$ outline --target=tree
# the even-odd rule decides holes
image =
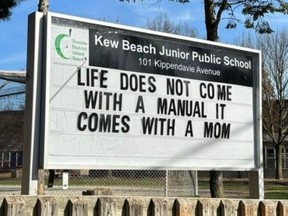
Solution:
[[[287,135],[288,123],[285,119],[288,111],[287,97],[288,89],[287,82],[288,56],[288,45],[287,36],[288,30],[277,31],[273,34],[259,35],[243,34],[233,43],[237,45],[250,48],[259,49],[262,51],[262,99],[263,141],[271,143],[272,142],[276,152],[276,162],[275,179],[282,179],[283,175],[282,170],[283,166],[282,165],[282,150],[285,144],[284,142]]]
[[[0,3],[0,20],[8,20],[12,14],[11,9],[12,9],[19,5],[22,1],[25,1],[23,0],[1,0]]]
[[[157,31],[169,33],[186,36],[192,37],[196,37],[197,35],[198,34],[196,29],[195,28],[191,28],[188,24],[184,22],[180,22],[176,23],[172,22],[167,15],[167,14],[164,13],[151,20],[149,19],[144,27],[145,28]]]
[[[262,68],[263,66],[262,75],[262,117],[263,123],[264,141],[272,142],[276,152],[276,166],[275,179],[282,179],[283,177],[282,169],[283,169],[282,163],[283,163],[282,153],[288,133],[288,121],[286,120],[288,112],[288,29],[277,31],[274,34],[258,36],[253,38],[251,35],[244,35],[237,41],[237,45],[245,46],[251,48],[256,48],[262,50]]]
[[[1,0],[0,3],[0,20],[9,20],[12,14],[11,10],[16,7],[23,1],[26,1],[24,0]],[[39,13],[40,12],[46,13],[48,10],[48,0],[39,0],[38,9]]]
[[[49,4],[49,0],[39,0],[38,9],[39,12],[47,13],[48,12]]]
[[[282,168],[282,153],[285,139],[287,138],[288,132],[288,120],[287,122],[288,107],[288,29],[279,31],[272,35],[267,35],[259,39],[259,47],[262,49],[263,63],[265,74],[262,81],[266,81],[263,85],[263,129],[265,133],[269,137],[273,144],[276,151],[276,168],[275,179],[283,179]]]
[[[228,20],[226,27],[229,29],[237,27],[237,23],[241,21],[235,16],[236,12],[242,8],[242,13],[245,17],[244,26],[247,28],[253,28],[256,32],[261,33],[269,33],[273,32],[270,26],[268,21],[265,19],[265,15],[272,13],[282,13],[286,14],[288,10],[288,3],[283,0],[267,0],[263,1],[255,0],[203,0],[204,5],[205,23],[207,36],[207,40],[214,41],[219,41],[218,28],[220,23],[223,19],[224,14],[227,15],[226,20]],[[212,197],[223,197],[223,189],[222,172],[218,171],[210,171],[210,191]],[[190,3],[190,0],[168,0],[171,1],[176,2],[184,4],[186,3]],[[138,0],[118,0],[121,1],[131,2],[135,2]],[[160,2],[163,0],[156,0],[156,2]]]
[[[267,0],[263,1],[255,0],[203,0],[204,5],[205,24],[207,35],[207,40],[215,41],[219,41],[218,29],[219,25],[223,20],[227,20],[226,28],[230,29],[232,28],[236,28],[238,23],[244,23],[244,28],[253,28],[257,32],[261,34],[264,33],[269,33],[273,32],[270,26],[268,21],[265,19],[265,15],[272,13],[281,13],[286,14],[288,11],[288,3],[284,0]],[[167,0],[170,1],[176,2],[184,4],[190,3],[190,0]],[[242,8],[241,12],[245,17],[244,21],[238,18],[236,14]],[[124,2],[138,2],[135,0],[118,0]],[[163,0],[154,0],[157,2],[161,2]],[[144,0],[137,0],[140,1]]]

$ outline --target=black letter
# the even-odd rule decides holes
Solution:
[[[192,121],[190,120],[188,120],[186,128],[185,136],[186,138],[189,132],[190,136],[191,137],[195,136],[193,134]]]
[[[156,91],[156,87],[154,83],[156,81],[155,77],[153,77],[149,76],[148,79],[148,84],[151,86],[147,89],[150,90],[148,91],[152,93]]]
[[[171,135],[174,136],[175,132],[175,119],[168,119],[167,126],[167,134],[169,137],[170,133],[171,131]]]
[[[172,79],[172,83],[171,85],[171,81],[168,77],[166,80],[167,86],[167,95],[172,94],[170,95],[174,95],[175,90],[174,87],[175,86],[174,83],[174,79]]]
[[[78,82],[79,87],[80,86],[84,86],[86,84],[82,82],[81,81],[81,68],[78,68],[77,73],[78,77],[77,75],[78,80],[77,78]]]
[[[108,77],[107,79],[106,74],[109,72],[106,70],[101,70],[100,75],[100,88],[107,88],[107,85],[103,84],[104,81],[107,81]]]
[[[137,91],[138,89],[138,79],[136,75],[135,74],[131,74],[130,77],[130,89],[133,91]],[[134,83],[133,81],[134,79]]]
[[[212,138],[213,132],[213,124],[211,121],[210,123],[206,122],[204,124],[204,137],[208,137]]]
[[[153,125],[154,127],[154,133],[156,136],[157,128],[157,121],[156,123],[154,122],[158,119],[154,120],[156,119],[152,117],[150,121],[150,117],[145,118],[144,116],[142,119],[142,124],[143,134],[147,134],[151,135],[152,133]]]
[[[144,112],[145,114],[144,102],[143,101],[143,97],[142,96],[138,96],[137,105],[136,103],[136,108],[135,112],[138,113],[138,110],[141,109],[143,114]]]
[[[145,78],[145,76],[144,75],[140,75],[139,78],[139,84],[140,92],[146,92],[145,88],[142,87],[146,85],[144,84],[146,84],[144,80]]]
[[[83,112],[82,112],[78,115],[77,126],[78,130],[83,131],[86,129],[87,125],[84,124],[82,127],[81,123],[81,118],[83,118],[83,120],[87,119],[87,113]]]
[[[112,93],[110,92],[104,92],[105,93],[103,93],[105,97],[106,95],[106,105],[105,109],[108,110],[109,110],[110,106],[110,96],[112,96]]]
[[[100,114],[99,127],[99,131],[102,132],[110,132],[111,124],[111,115],[107,114],[107,115],[106,119],[104,114]]]
[[[129,124],[128,123],[130,120],[129,116],[126,115],[122,117],[122,121],[123,127],[121,129],[122,132],[125,133],[129,132],[130,128]]]
[[[117,109],[117,105],[118,107],[118,111],[122,111],[122,93],[119,94],[119,98],[117,100],[117,93],[114,93],[114,103],[113,110],[116,111]]]
[[[98,117],[97,113],[92,113],[89,117],[88,123],[88,127],[91,132],[95,132],[97,130],[98,124]],[[94,126],[93,124],[94,122]]]
[[[121,73],[120,76],[121,80],[120,78],[120,89],[123,90],[127,90],[128,88],[128,84],[129,86],[128,81],[128,75],[123,73]]]
[[[221,138],[224,138],[229,139],[230,137],[230,128],[231,124],[229,122],[228,124],[224,123],[222,126],[222,134]]]
[[[95,82],[94,82],[97,78],[98,80],[98,76],[94,74],[98,73],[98,69],[91,69],[91,86],[94,87],[95,86]]]
[[[119,133],[118,126],[119,126],[119,122],[116,121],[120,118],[120,115],[113,115],[113,119],[112,132],[115,133]]]
[[[167,100],[168,99],[164,98],[162,103],[162,98],[158,98],[157,103],[157,114],[167,114]]]
[[[204,94],[202,90],[204,89],[202,88],[206,88],[206,85],[204,83],[200,83],[200,94],[201,98],[206,98],[206,94]]]
[[[91,107],[93,109],[95,109],[97,100],[98,93],[99,92],[95,91],[93,96],[93,93],[90,89],[89,94],[88,94],[87,90],[84,90],[85,105],[86,109],[90,108]]]

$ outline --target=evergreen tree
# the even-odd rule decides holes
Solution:
[[[20,4],[20,2],[21,2],[25,0],[1,0],[0,3],[0,20],[8,20],[12,14],[11,10]]]

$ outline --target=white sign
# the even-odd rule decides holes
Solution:
[[[50,169],[144,169],[250,170],[259,167],[259,155],[261,130],[260,125],[259,89],[260,81],[260,55],[259,51],[173,35],[102,22],[49,13],[47,21],[47,41],[44,113],[43,168]]]

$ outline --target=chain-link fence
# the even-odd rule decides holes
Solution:
[[[44,170],[45,186],[44,193],[48,195],[71,195],[94,194],[106,194],[124,196],[158,196],[162,197],[171,196],[194,196],[196,184],[196,173],[189,171],[146,170],[71,170],[67,171],[59,170]],[[21,195],[22,160],[22,155],[24,135],[24,111],[19,109],[19,107],[24,107],[24,95],[22,87],[11,89],[7,88],[0,90],[0,101],[2,105],[0,108],[0,195]]]
[[[71,194],[78,195],[85,194],[89,195],[94,194],[112,195],[121,196],[156,196],[160,197],[183,196],[188,197],[195,196],[196,178],[196,173],[191,171],[178,171],[156,170],[79,170],[73,170],[67,171],[69,178],[65,180],[65,172],[55,170],[55,178],[53,183],[49,182],[49,176],[46,178],[47,180],[45,191],[46,194]]]
[[[69,177],[67,182],[63,177],[63,172],[56,175],[52,184],[49,180],[49,171],[45,171],[47,174],[45,178],[45,187],[44,194],[49,195],[104,195],[127,196],[146,196],[169,197],[188,197],[195,196],[196,179],[195,172],[189,171],[176,171],[154,170],[74,170],[69,170],[68,173]],[[0,195],[21,195],[21,169],[13,169],[1,171],[0,184]]]

